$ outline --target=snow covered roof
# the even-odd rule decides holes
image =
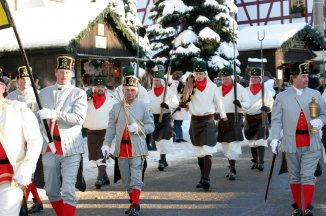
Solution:
[[[95,21],[102,19],[108,15],[117,17],[121,15],[122,11],[124,12],[123,4],[112,6],[108,6],[108,1],[102,0],[95,3],[90,3],[90,1],[79,1],[78,5],[65,3],[66,4],[51,4],[51,6],[26,8],[12,13],[24,49],[62,47],[67,47],[71,41],[75,42],[82,38],[90,29],[90,24]],[[20,50],[12,28],[8,28],[0,31],[0,51],[13,51]],[[116,24],[116,27],[122,31],[125,30],[124,34],[134,46],[137,41],[137,37],[126,25],[121,18],[121,23]]]
[[[261,48],[261,43],[258,39],[258,31],[262,39],[263,35],[263,31],[265,30],[265,37],[263,41],[262,40],[262,45],[263,49],[267,49],[280,48],[282,44],[306,26],[306,23],[290,23],[286,24],[269,25],[259,26],[254,26],[246,27],[240,30],[239,31],[239,43],[235,46],[239,51],[258,50]]]

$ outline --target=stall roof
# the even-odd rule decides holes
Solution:
[[[45,7],[40,7],[30,8],[18,11],[12,13],[20,38],[25,49],[65,47],[71,46],[71,42],[78,40],[85,35],[85,34],[94,23],[108,15],[112,16],[117,15],[112,19],[115,19],[124,11],[123,4],[114,8],[114,7],[108,5],[107,1],[99,1],[95,4],[88,1],[81,1],[76,5],[58,4]],[[0,51],[17,51],[19,48],[12,28],[8,28],[0,31]],[[135,48],[137,41],[137,36],[128,28],[122,23],[116,24],[125,31],[124,35]],[[150,48],[145,47],[145,51]],[[144,46],[144,44],[140,44],[140,46]]]
[[[281,48],[282,44],[293,36],[299,31],[303,29],[306,25],[306,23],[290,23],[286,24],[270,25],[258,26],[254,26],[246,27],[240,30],[239,31],[239,42],[236,47],[238,51],[259,50],[261,47],[261,43],[258,39],[258,31],[262,39],[263,33],[265,30],[265,37],[262,43],[263,49]]]

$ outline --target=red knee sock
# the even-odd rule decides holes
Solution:
[[[63,216],[75,216],[76,208],[75,206],[72,206],[68,204],[63,204]]]
[[[51,202],[51,204],[56,213],[57,216],[63,216],[63,200],[58,200],[60,201]]]
[[[301,184],[290,184],[290,187],[291,189],[294,202],[297,203],[299,209],[303,208],[302,207],[301,194]]]
[[[139,200],[141,191],[137,189],[132,189],[132,204],[136,204],[139,205]]]
[[[128,193],[130,200],[132,200],[132,193]]]
[[[303,185],[303,189],[304,203],[304,210],[306,210],[308,205],[312,205],[312,201],[314,193],[314,185],[313,185],[305,184],[307,185]]]
[[[36,187],[35,184],[34,180],[33,179],[31,183],[28,187],[30,188],[30,191],[35,199],[37,203],[41,204],[42,202],[40,198]]]

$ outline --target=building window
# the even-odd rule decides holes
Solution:
[[[306,13],[306,9],[305,0],[292,0],[290,6],[290,15],[294,18],[303,17]]]

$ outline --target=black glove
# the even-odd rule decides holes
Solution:
[[[235,100],[234,99],[233,104],[239,107],[240,109],[242,107],[240,101],[239,100]]]
[[[262,106],[261,109],[261,111],[269,113],[271,110],[268,106]]]
[[[176,111],[181,111],[181,107],[180,106],[176,108]]]
[[[184,102],[180,102],[179,107],[184,108],[188,108],[188,105]]]
[[[164,102],[163,101],[160,105],[161,108],[169,109],[169,106]]]

